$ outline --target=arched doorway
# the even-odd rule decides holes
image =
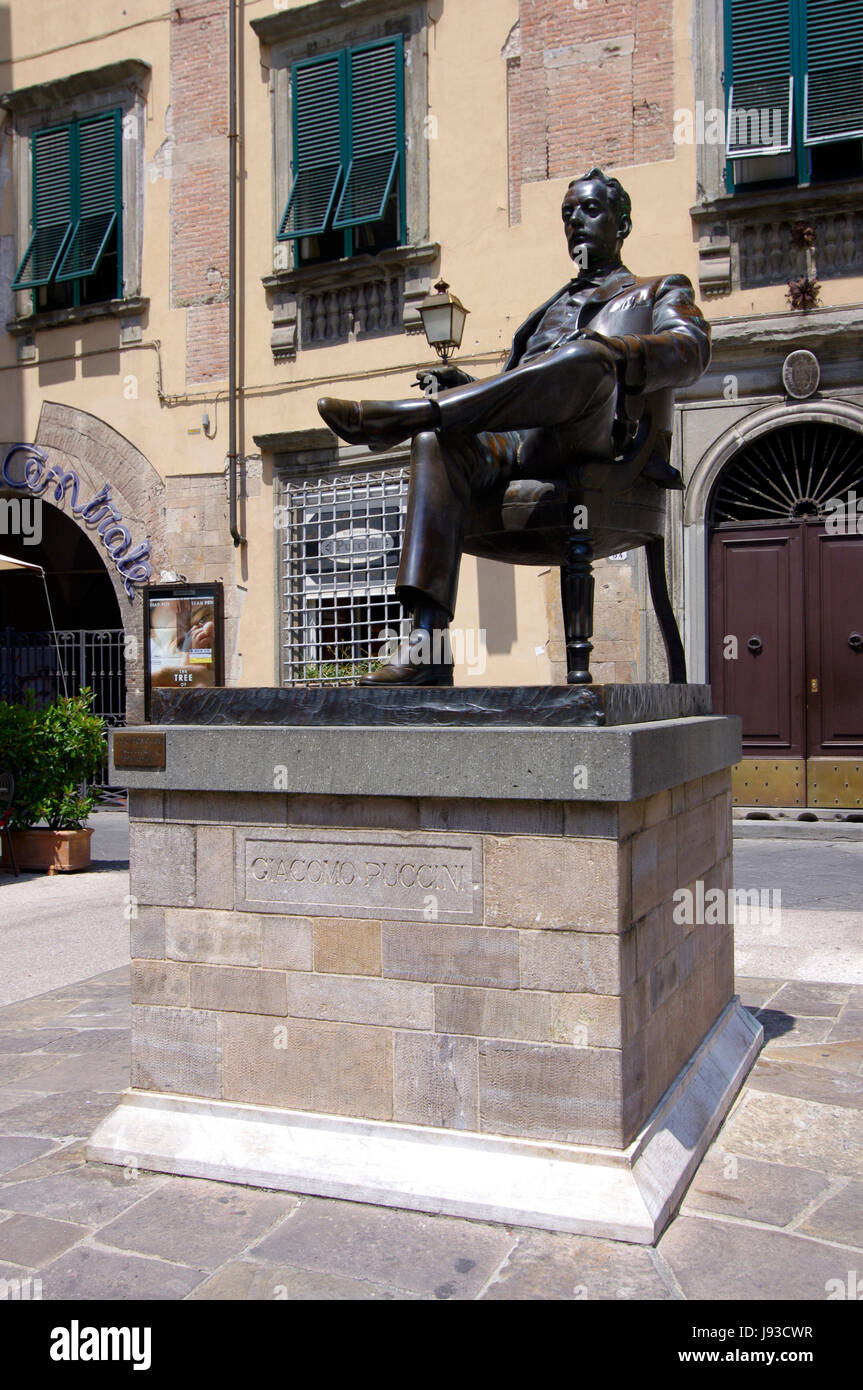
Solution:
[[[0,699],[19,700],[31,689],[39,703],[46,703],[65,690],[71,694],[86,686],[94,692],[94,711],[113,726],[124,724],[126,712],[123,623],[116,593],[100,553],[87,534],[66,514],[42,499],[26,499],[27,513],[29,535],[2,535],[0,545],[4,554],[43,567],[58,641],[55,647],[43,581],[34,571],[7,571],[0,578]]]
[[[728,462],[712,488],[708,512],[709,548],[709,673],[716,712],[743,716],[743,761],[735,771],[734,793],[737,804],[863,809],[863,438],[853,430],[822,420],[802,420],[783,425],[748,441]]]

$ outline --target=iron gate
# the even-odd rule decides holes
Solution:
[[[93,711],[112,726],[125,724],[124,629],[90,630],[58,630],[56,647],[52,632],[22,632],[8,628],[0,633],[0,698],[11,702],[23,699],[27,690],[33,690],[38,706],[46,705],[64,692],[61,670],[70,696],[88,686],[94,693]]]

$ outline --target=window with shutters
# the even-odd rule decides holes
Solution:
[[[429,168],[435,145],[430,131],[428,83],[429,18],[426,0],[362,0],[362,4],[338,5],[332,0],[313,1],[251,19],[269,72],[273,139],[272,265],[262,277],[272,318],[271,347],[275,361],[292,361],[304,349],[393,334],[423,332],[418,309],[438,275],[440,248],[429,236]]]
[[[291,65],[292,182],[278,228],[277,239],[295,243],[296,264],[310,264],[376,252],[405,242],[405,190],[404,52],[401,35],[381,41],[368,42]]]
[[[804,185],[863,176],[863,0],[725,0],[725,59],[727,191],[738,192],[768,187]]]
[[[14,290],[32,290],[36,311],[89,304],[121,297],[122,276],[121,253],[122,187],[121,182],[122,114],[117,110],[34,131],[31,136],[31,235],[13,281]]]
[[[0,115],[12,116],[13,169],[16,209],[15,259],[11,284],[14,312],[5,324],[7,332],[25,340],[34,331],[107,317],[119,318],[127,342],[142,331],[136,320],[148,310],[141,293],[144,201],[144,159],[150,65],[141,59],[123,58],[94,69],[77,71],[2,94]]]

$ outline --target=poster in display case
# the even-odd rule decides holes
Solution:
[[[221,583],[174,583],[148,586],[144,589],[145,681],[146,717],[150,719],[151,691],[157,688],[183,689],[220,686],[224,684],[224,650],[223,595]]]

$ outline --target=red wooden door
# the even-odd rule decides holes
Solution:
[[[710,672],[715,711],[743,716],[743,761],[736,770],[735,795],[743,804],[804,805],[855,808],[863,805],[863,534],[830,534],[822,523],[803,522],[785,527],[753,526],[715,531],[710,543]]]
[[[775,756],[805,758],[804,664],[805,660],[803,537],[800,527],[758,527],[715,531],[710,544],[710,671],[715,712],[742,715],[744,757]]]
[[[809,757],[859,757],[863,751],[863,534],[829,534],[822,525],[805,527],[807,670],[807,753]]]

